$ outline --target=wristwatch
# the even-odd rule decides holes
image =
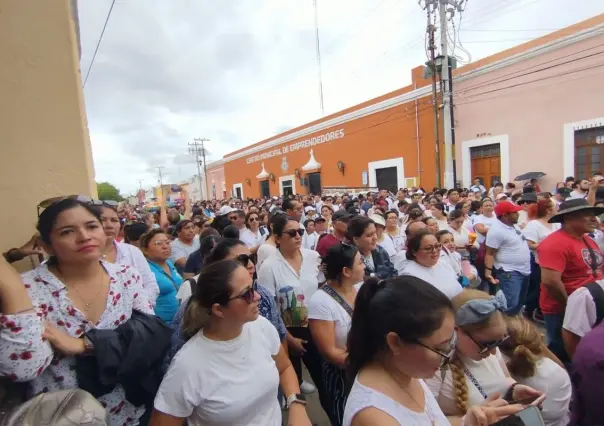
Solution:
[[[292,406],[290,405],[297,403],[301,404],[305,406],[307,405],[306,397],[302,394],[292,394],[287,398],[286,405],[288,409]]]

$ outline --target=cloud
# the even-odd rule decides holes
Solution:
[[[196,164],[188,152],[188,144],[196,137],[208,138],[209,161],[215,160],[232,151],[320,117],[314,29],[314,14],[311,0],[240,0],[234,1],[166,0],[117,0],[85,89],[85,97],[97,179],[111,182],[127,193],[136,190],[140,178],[146,188],[158,183],[157,166],[164,166],[164,178],[177,182],[196,173]],[[404,86],[410,82],[410,69],[425,62],[424,39],[426,16],[414,1],[318,0],[325,112],[329,114]],[[542,15],[545,0],[512,0],[504,5],[495,0],[469,3],[461,33],[476,60],[519,42],[477,43],[473,41],[534,37],[544,33],[532,32],[511,36],[507,32],[473,33],[463,29],[560,28],[601,11],[600,0],[585,0],[560,16]],[[86,74],[112,0],[79,1],[80,21],[83,53],[81,61],[82,74]],[[549,0],[549,8],[566,5],[562,0]]]

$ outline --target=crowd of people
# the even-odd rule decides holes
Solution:
[[[160,198],[158,212],[73,195],[41,201],[37,234],[21,248],[8,250],[0,261],[0,375],[15,382],[25,382],[28,397],[76,388],[89,392],[105,409],[109,425],[282,425],[285,412],[289,426],[311,425],[305,395],[317,392],[322,409],[334,426],[399,425],[488,425],[518,413],[537,400],[544,423],[549,426],[602,424],[604,389],[599,382],[604,361],[604,257],[600,215],[604,214],[603,178],[598,173],[588,182],[568,178],[549,193],[542,191],[537,180],[518,188],[512,183],[485,188],[478,178],[470,188],[435,189],[410,188],[393,193],[383,190],[358,194],[288,196],[242,200],[203,201],[193,205],[185,193],[185,204],[168,209]],[[19,276],[9,264],[35,254],[41,260],[36,268]],[[303,364],[312,380],[303,379]]]

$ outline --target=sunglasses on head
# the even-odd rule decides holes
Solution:
[[[480,355],[484,355],[493,349],[498,347],[502,345],[510,336],[506,335],[502,338],[494,341],[480,342],[474,339],[470,333],[466,333],[471,340],[478,346]]]
[[[258,287],[256,282],[254,282],[251,287],[250,287],[242,293],[236,296],[229,298],[229,301],[239,299],[243,299],[249,304],[253,303],[255,295],[257,291]]]
[[[69,195],[67,196],[62,196],[46,199],[40,202],[37,207],[38,216],[40,215],[40,211],[49,207],[55,204],[65,200],[74,200],[79,202],[85,204],[96,206],[103,206],[106,202],[99,200],[94,199],[88,196],[82,195]],[[113,207],[117,207],[117,201],[116,203]]]
[[[301,238],[304,234],[304,229],[290,229],[292,230],[282,232],[284,235],[288,235],[291,238],[295,238],[297,233]]]

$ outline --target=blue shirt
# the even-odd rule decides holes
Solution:
[[[164,321],[169,324],[172,320],[179,308],[179,302],[176,296],[178,289],[183,282],[182,278],[171,261],[166,261],[170,271],[169,276],[160,265],[152,261],[148,260],[149,266],[156,278],[160,293],[157,299],[154,313]]]

